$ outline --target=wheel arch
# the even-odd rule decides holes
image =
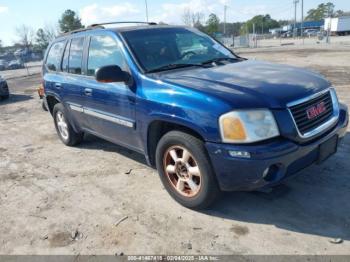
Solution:
[[[193,126],[188,123],[179,122],[173,121],[166,119],[156,119],[149,123],[147,130],[146,145],[147,159],[150,165],[154,167],[155,165],[155,156],[157,145],[160,139],[167,133],[175,130],[184,132],[196,137],[204,142],[206,141],[203,131],[198,128],[194,128]]]
[[[57,103],[61,103],[61,100],[55,95],[51,94],[47,94],[46,96],[47,106],[48,104],[48,109],[52,116],[53,113],[53,109],[54,107]]]

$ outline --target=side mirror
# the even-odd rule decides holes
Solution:
[[[97,70],[95,76],[97,81],[100,82],[106,83],[119,82],[125,82],[125,83],[129,82],[131,77],[129,73],[122,70],[119,66],[115,65],[108,65],[110,66],[105,66],[98,69]]]

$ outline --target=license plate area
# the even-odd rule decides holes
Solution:
[[[337,152],[338,142],[338,136],[334,136],[320,145],[319,148],[318,161],[316,162],[320,163],[324,162],[324,161]]]

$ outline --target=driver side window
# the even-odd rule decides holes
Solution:
[[[104,66],[113,65],[117,65],[123,70],[127,70],[127,65],[122,53],[116,41],[112,37],[108,36],[92,36],[90,42],[89,50],[88,55],[88,68],[87,75],[94,76],[97,69]]]

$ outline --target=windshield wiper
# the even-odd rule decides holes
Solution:
[[[220,58],[215,58],[202,62],[201,65],[210,64],[219,62],[224,61],[235,61],[239,60],[238,58],[224,57],[218,57]]]
[[[153,69],[147,71],[147,73],[151,73],[158,72],[162,71],[175,69],[189,67],[197,66],[198,67],[203,67],[203,65],[202,64],[188,63],[172,63],[174,64],[170,64],[166,65]]]

